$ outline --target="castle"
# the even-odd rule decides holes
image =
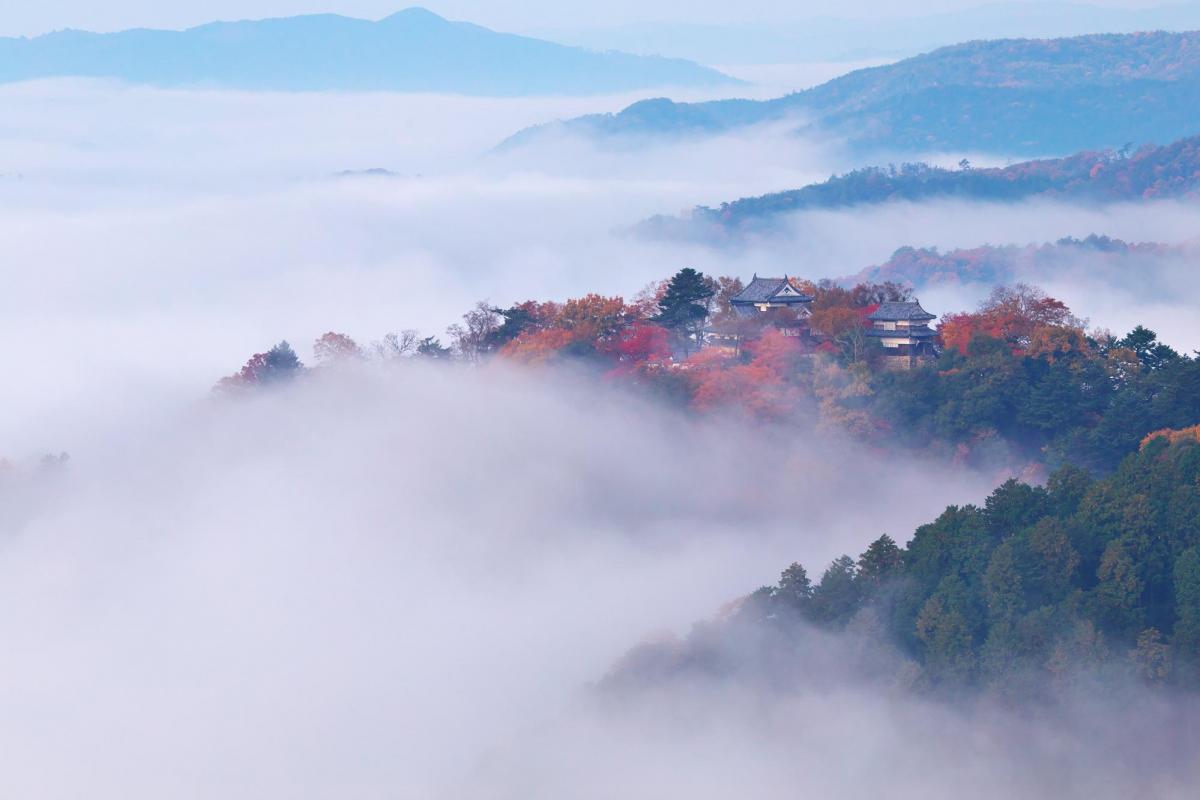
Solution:
[[[878,341],[882,348],[884,363],[889,368],[906,369],[938,354],[937,333],[928,326],[937,316],[926,311],[918,301],[882,302],[865,317],[866,327],[862,332],[865,337]],[[765,278],[754,275],[750,283],[729,301],[737,316],[748,319],[785,309],[788,313],[778,314],[776,325],[785,335],[818,339],[824,338],[821,332],[810,330],[811,306],[815,298],[797,289],[786,275],[780,278]],[[728,346],[727,340],[737,335],[716,335],[718,343]]]
[[[866,335],[879,340],[884,350],[885,363],[890,367],[903,369],[910,368],[923,358],[936,356],[937,333],[929,327],[929,323],[937,317],[924,310],[917,301],[905,302],[884,302],[867,318],[873,325],[866,330]]]

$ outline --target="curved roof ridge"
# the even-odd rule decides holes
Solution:
[[[921,306],[918,300],[910,301],[886,301],[880,304],[879,308],[868,317],[873,320],[887,321],[914,320],[929,320],[936,319],[936,315],[930,313]]]

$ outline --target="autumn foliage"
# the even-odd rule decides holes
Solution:
[[[353,339],[344,334],[333,332],[328,332],[317,339],[313,346],[314,356],[319,363],[326,363],[361,358],[363,354],[361,349]]]
[[[296,354],[287,341],[282,341],[265,352],[254,354],[238,372],[219,381],[215,388],[218,391],[228,393],[281,382],[292,379],[302,373],[303,366]]]
[[[1141,440],[1141,448],[1144,448],[1153,441],[1160,439],[1164,439],[1171,444],[1175,444],[1187,441],[1200,443],[1200,424],[1177,430],[1171,429],[1164,429],[1152,432]]]
[[[1075,317],[1063,302],[1047,296],[1038,289],[1021,284],[1011,287],[997,287],[976,312],[945,315],[938,329],[944,346],[969,356],[973,338],[981,335],[1006,342],[1015,354],[1028,353],[1032,355],[1078,351],[1086,347],[1083,329],[1085,322]]]
[[[875,447],[922,451],[960,462],[1021,470],[1069,460],[1099,471],[1110,469],[1147,437],[1195,437],[1200,411],[1200,362],[1160,342],[1153,331],[1139,326],[1122,338],[1100,331],[1089,333],[1064,303],[1024,284],[997,288],[976,311],[944,316],[931,352],[896,372],[878,336],[870,336],[871,316],[881,303],[914,300],[909,290],[895,283],[865,283],[849,288],[827,281],[792,281],[795,287],[814,298],[807,314],[785,307],[747,314],[731,305],[742,283],[683,270],[670,280],[653,284],[633,302],[593,293],[561,302],[526,301],[501,309],[481,300],[448,329],[448,344],[408,329],[362,348],[344,333],[326,332],[312,346],[318,368],[358,359],[392,363],[411,359],[476,366],[492,359],[527,365],[575,364],[611,383],[623,385],[695,413],[741,414],[749,418],[843,432]],[[239,371],[218,383],[220,392],[256,388],[289,380],[308,372],[290,346],[285,342],[251,357]],[[681,314],[663,313],[674,302]]]
[[[713,349],[704,350],[691,357],[683,364],[693,389],[692,405],[702,411],[737,408],[764,419],[780,420],[792,413],[803,394],[796,380],[801,352],[799,341],[776,331],[768,331],[759,339],[746,346],[750,359],[747,364],[724,352]]]
[[[622,362],[630,363],[649,362],[660,363],[666,361],[672,354],[668,332],[660,326],[643,320],[637,320],[606,342],[606,352],[613,354]]]

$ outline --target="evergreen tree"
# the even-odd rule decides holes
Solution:
[[[812,598],[813,590],[810,580],[804,567],[800,564],[793,562],[781,575],[778,588],[777,596],[792,608],[803,609]]]
[[[855,579],[856,575],[855,561],[848,556],[843,555],[835,560],[824,572],[820,584],[813,590],[812,607],[812,617],[819,622],[829,624],[843,624],[851,618],[860,605],[860,588]]]
[[[450,348],[443,346],[436,337],[430,336],[421,340],[417,346],[416,352],[419,357],[438,360],[450,358],[451,354]]]
[[[1180,356],[1174,349],[1158,341],[1156,332],[1139,325],[1135,329],[1115,344],[1119,347],[1130,349],[1136,354],[1143,367],[1151,371],[1156,370],[1171,361],[1177,360]]]
[[[294,350],[285,339],[266,352],[264,360],[264,366],[261,376],[262,383],[270,383],[289,379],[296,376],[303,367],[303,365]]]
[[[1174,575],[1176,610],[1177,618],[1172,639],[1172,645],[1179,655],[1179,661],[1183,668],[1181,678],[1190,685],[1200,685],[1200,546],[1193,546],[1181,554],[1175,564]]]
[[[698,348],[702,340],[704,327],[708,316],[709,304],[716,290],[701,272],[689,267],[682,269],[672,277],[663,296],[658,304],[659,312],[652,320],[674,332],[682,344],[686,356],[693,340]]]
[[[858,561],[858,579],[865,585],[875,589],[900,572],[903,566],[902,552],[893,539],[885,534],[874,541],[860,557]]]

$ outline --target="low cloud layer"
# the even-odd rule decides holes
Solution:
[[[0,795],[37,798],[264,797],[725,797],[757,791],[787,793],[1021,796],[1170,796],[1186,783],[1143,743],[1170,711],[1142,702],[1100,736],[1084,711],[1036,728],[986,710],[942,708],[853,681],[821,696],[731,685],[679,686],[621,707],[599,705],[589,689],[634,642],[664,632],[678,634],[798,558],[816,568],[886,532],[901,540],[948,503],[979,502],[996,479],[918,462],[901,468],[844,443],[717,420],[698,423],[566,375],[404,367],[393,372],[320,373],[292,390],[224,404],[207,398],[212,381],[284,336],[299,347],[331,328],[365,341],[405,327],[436,334],[480,297],[498,303],[599,292],[628,295],[687,264],[714,274],[847,275],[907,244],[949,247],[1103,233],[1135,240],[1190,238],[1195,215],[1186,205],[1118,208],[901,206],[795,218],[791,234],[730,250],[632,239],[622,231],[646,215],[805,183],[846,168],[835,151],[771,131],[647,151],[600,151],[572,141],[514,159],[487,155],[492,145],[522,125],[597,108],[577,99],[494,101],[417,97],[160,92],[57,82],[0,89],[9,114],[0,133],[0,323],[7,390],[0,396],[0,453],[25,466],[46,451],[71,451],[66,471],[0,473],[0,636],[5,642]],[[1118,304],[1121,288],[1069,285],[1051,289],[1097,324],[1184,319],[1186,295]],[[336,172],[375,167],[399,173],[389,178],[335,178]],[[921,299],[935,311],[967,298]],[[1167,341],[1191,347],[1181,323]]]
[[[1063,707],[1018,709],[918,699],[894,683],[857,674],[853,641],[813,632],[804,657],[765,668],[748,641],[728,676],[684,677],[639,689],[597,690],[597,682],[638,640],[681,634],[794,559],[818,565],[887,531],[901,538],[947,503],[979,502],[993,479],[926,462],[899,471],[871,453],[798,430],[774,431],[711,420],[696,422],[565,374],[426,367],[318,371],[299,385],[241,400],[209,403],[157,424],[101,430],[99,445],[27,486],[0,485],[6,505],[29,499],[28,514],[5,525],[0,548],[0,635],[6,640],[0,743],[10,755],[0,794],[41,798],[264,797],[559,798],[725,798],[733,794],[790,792],[849,798],[878,792],[938,798],[1187,797],[1196,779],[1189,703],[1137,692],[1088,691]]]
[[[784,236],[729,248],[638,240],[624,232],[648,215],[804,184],[852,167],[834,147],[803,142],[781,127],[674,146],[606,149],[567,139],[510,155],[490,152],[504,136],[535,121],[622,106],[632,98],[495,100],[427,96],[170,92],[66,81],[17,85],[0,90],[8,111],[0,160],[0,268],[7,290],[0,299],[0,336],[21,346],[10,350],[6,365],[10,389],[0,401],[0,453],[19,458],[42,449],[71,449],[89,436],[95,417],[116,419],[134,409],[149,417],[198,397],[255,351],[287,337],[307,356],[306,344],[327,330],[341,330],[363,341],[406,327],[436,335],[480,298],[502,305],[530,298],[563,298],[592,291],[626,296],[688,264],[711,274],[841,276],[884,260],[899,245],[973,246],[1103,233],[1131,240],[1181,241],[1194,235],[1195,211],[1180,204],[1089,209],[1057,206],[900,205],[797,216]],[[1048,281],[1048,288],[1093,322],[1120,330],[1152,317],[1170,343],[1183,350],[1198,346],[1184,292],[1132,298],[1120,287]],[[977,299],[969,293],[929,299],[934,312],[970,307]],[[335,177],[342,170],[391,169],[393,178]]]
[[[287,336],[300,347],[327,330],[341,330],[364,340],[407,327],[437,334],[480,298],[503,304],[531,297],[560,297],[592,291],[629,295],[704,253],[669,247],[630,245],[617,230],[657,210],[771,186],[781,168],[798,180],[811,179],[815,151],[798,145],[757,156],[762,139],[731,139],[647,154],[590,151],[569,143],[531,163],[488,157],[496,142],[526,124],[597,107],[590,100],[564,99],[502,101],[428,96],[169,92],[69,81],[20,85],[0,90],[8,108],[0,167],[0,245],[6,290],[0,301],[0,335],[27,343],[6,364],[13,389],[0,403],[0,452],[15,456],[35,447],[72,447],[96,416],[195,398],[254,351]],[[380,167],[397,174],[388,178],[338,178],[338,172]],[[741,154],[721,165],[721,152]],[[613,98],[614,109],[632,98]],[[86,396],[87,415],[76,406]]]
[[[635,640],[662,630],[684,632],[690,622],[773,575],[779,564],[800,557],[818,564],[887,530],[907,531],[947,499],[979,500],[986,479],[931,467],[899,476],[855,450],[805,437],[771,438],[759,430],[688,422],[671,413],[560,377],[407,366],[393,372],[322,374],[284,393],[204,406],[160,424],[102,431],[99,447],[78,452],[24,521],[6,531],[0,549],[0,632],[7,644],[0,741],[13,760],[0,778],[0,794],[27,797],[411,797],[522,796],[523,777],[463,788],[503,750],[516,746],[522,759],[541,761],[537,728],[567,720],[590,726],[585,691]],[[551,761],[583,753],[545,753]],[[576,779],[598,780],[588,767]]]

